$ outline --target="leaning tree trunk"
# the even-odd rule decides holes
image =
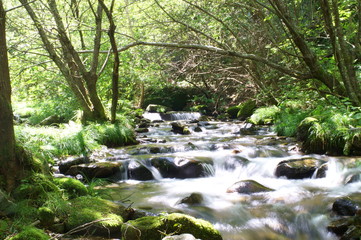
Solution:
[[[16,159],[15,150],[15,139],[13,121],[13,116],[11,104],[11,87],[6,44],[5,27],[5,12],[2,0],[0,0],[0,187],[5,189],[9,192],[14,189],[20,179],[21,173],[21,163]]]
[[[31,6],[28,0],[19,0],[24,6],[38,31],[45,48],[49,54],[49,56],[57,66],[70,87],[83,111],[83,120],[98,121],[103,121],[107,120],[104,108],[98,95],[96,84],[98,79],[98,76],[96,72],[99,64],[99,52],[101,37],[101,14],[102,10],[99,5],[97,12],[94,12],[96,23],[96,31],[94,41],[94,50],[90,70],[87,70],[83,62],[72,43],[57,7],[57,2],[54,0],[47,0],[48,8],[55,22],[57,34],[56,37],[57,44],[60,44],[61,48],[61,52],[57,49],[55,49],[52,37],[48,36],[47,31],[43,26],[41,21]]]

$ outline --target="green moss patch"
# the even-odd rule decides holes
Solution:
[[[95,197],[80,197],[70,201],[69,216],[65,223],[66,230],[69,231],[85,224],[88,225],[80,231],[75,234],[88,233],[92,233],[92,235],[95,235],[108,237],[113,235],[120,234],[121,225],[122,225],[127,215],[127,212],[125,207],[118,205],[110,201]]]
[[[122,226],[122,236],[124,240],[158,240],[167,235],[172,234],[176,234],[189,233],[193,235],[197,238],[204,239],[221,240],[222,238],[219,232],[214,228],[212,224],[204,220],[195,218],[184,214],[175,213],[167,215],[155,217],[153,216],[143,217],[135,220],[129,221]]]
[[[77,179],[69,178],[55,178],[54,180],[55,184],[59,186],[59,188],[64,189],[70,198],[74,198],[76,197],[83,196],[87,195],[88,191],[84,184],[78,180]]]
[[[47,240],[51,238],[42,230],[38,229],[34,227],[28,227],[13,237],[12,237],[8,240]]]

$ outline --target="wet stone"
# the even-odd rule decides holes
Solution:
[[[89,159],[85,157],[70,157],[66,159],[59,162],[58,164],[60,173],[65,174],[72,166],[82,164],[89,163]]]
[[[355,202],[349,199],[345,198],[339,198],[341,199],[337,199],[333,204],[332,209],[337,215],[342,216],[354,216],[356,213],[359,207],[358,206]]]
[[[280,162],[277,166],[275,173],[276,177],[285,177],[289,179],[298,179],[311,178],[314,174],[317,169],[320,169],[319,176],[323,176],[322,171],[325,171],[325,167],[321,168],[318,168],[325,162],[323,161],[312,158],[306,158],[304,159],[299,159],[287,160]]]
[[[253,180],[244,180],[237,182],[227,189],[227,193],[235,193],[235,192],[243,194],[251,194],[255,193],[264,192],[274,191],[274,190],[263,185]]]
[[[68,175],[75,176],[79,174],[86,178],[86,179],[99,178],[108,178],[113,176],[120,172],[123,166],[122,162],[96,162],[98,163],[82,164],[73,166],[65,173]]]
[[[153,180],[154,178],[153,174],[152,173],[148,168],[136,161],[130,161],[128,165],[128,175],[129,179],[139,180],[142,181]]]
[[[179,204],[183,204],[194,205],[201,204],[204,200],[204,198],[202,194],[200,193],[191,193],[190,195],[182,199],[177,203]]]

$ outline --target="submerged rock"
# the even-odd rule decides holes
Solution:
[[[337,215],[342,216],[354,216],[358,210],[359,208],[357,204],[355,202],[348,198],[339,198],[341,199],[337,199],[333,204],[332,209]]]
[[[204,200],[204,198],[202,194],[200,193],[191,193],[190,195],[182,199],[177,203],[179,204],[183,204],[194,205],[201,204]]]
[[[276,177],[285,177],[289,179],[296,179],[311,178],[314,174],[316,170],[318,171],[316,177],[321,177],[325,176],[325,171],[327,170],[327,166],[320,167],[323,163],[324,165],[324,161],[319,160],[312,158],[306,158],[304,159],[297,159],[281,161],[277,166],[275,173]]]
[[[152,216],[139,218],[135,220],[129,221],[122,226],[122,240],[157,240],[162,239],[162,234],[167,234],[176,233],[180,234],[187,233],[191,234],[195,237],[205,240],[222,240],[220,233],[212,225],[212,224],[204,220],[195,218],[187,215],[176,213],[167,215],[155,217]]]
[[[237,182],[227,189],[227,193],[233,193],[235,192],[243,194],[251,194],[255,193],[264,192],[274,191],[274,190],[263,185],[253,180],[244,180]]]

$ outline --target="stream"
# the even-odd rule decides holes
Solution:
[[[126,173],[122,174],[122,179],[108,186],[111,191],[111,196],[114,201],[124,201],[125,198],[135,208],[154,213],[167,212],[180,212],[210,221],[221,233],[224,240],[285,239],[339,239],[327,231],[327,226],[330,220],[332,204],[336,198],[359,192],[361,185],[360,181],[345,185],[345,179],[353,169],[348,169],[343,163],[355,160],[355,158],[335,157],[320,155],[305,155],[298,151],[296,142],[289,138],[277,137],[269,126],[250,128],[244,122],[217,122],[211,121],[200,125],[201,132],[195,132],[196,123],[188,124],[191,135],[174,134],[169,121],[152,124],[147,133],[138,134],[142,144],[118,149],[110,149],[111,154],[122,159],[130,159],[134,162],[146,166],[153,176],[153,180],[129,180]],[[306,156],[328,161],[328,169],[324,178],[311,178],[295,180],[275,177],[274,173],[278,163],[285,160],[301,158]],[[163,178],[161,173],[155,168],[148,164],[149,159],[160,157],[176,159],[200,159],[205,162],[204,167],[208,175],[194,178]],[[227,189],[239,180],[253,180],[275,191],[255,193],[251,194],[227,193]],[[192,204],[181,203],[182,199],[193,193],[197,193],[202,197],[202,201]],[[161,120],[160,114],[149,114],[144,117],[154,120]],[[174,117],[172,120],[187,119],[182,121],[186,122],[192,119],[192,115]],[[247,131],[240,131],[243,127]]]

